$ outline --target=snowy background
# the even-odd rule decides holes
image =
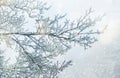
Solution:
[[[95,12],[94,11],[95,16],[97,16],[105,14],[105,17],[102,18],[101,24],[99,28],[103,27],[106,25],[108,25],[108,27],[105,32],[104,34],[100,35],[99,40],[99,41],[94,44],[93,43],[93,47],[88,49],[89,50],[85,50],[81,47],[76,45],[64,55],[59,57],[58,56],[58,60],[62,60],[60,61],[67,60],[71,60],[73,61],[73,65],[69,67],[63,72],[60,74],[60,78],[120,78],[120,40],[119,42],[120,36],[120,0],[42,0],[45,1],[50,5],[52,5],[51,10],[50,8],[49,15],[51,16],[57,14],[62,14],[67,13],[67,18],[69,18],[72,20],[77,19],[81,16],[85,14],[83,13],[91,7]],[[13,53],[10,54],[7,54],[4,56],[9,57],[7,56],[13,57],[11,63],[14,63],[15,59],[13,56],[17,55]],[[3,48],[7,47],[5,46],[1,47]],[[11,51],[10,49],[9,51]]]
[[[53,14],[60,13],[60,14],[67,13],[68,18],[72,19],[76,19],[80,17],[82,15],[84,15],[85,10],[89,9],[91,6],[94,11],[95,9],[95,15],[100,15],[105,14],[105,16],[102,21],[101,20],[103,26],[108,25],[108,27],[105,32],[104,34],[100,35],[99,42],[95,43],[92,48],[90,48],[87,50],[86,51],[82,48],[78,46],[73,47],[70,51],[63,56],[58,58],[58,59],[62,60],[66,59],[67,60],[73,60],[73,66],[72,66],[68,68],[63,72],[61,73],[60,78],[98,78],[120,78],[120,57],[120,40],[119,42],[120,34],[120,21],[120,8],[119,10],[120,4],[120,0],[44,0],[46,1],[51,5],[52,3],[52,8],[50,12],[52,12],[49,14]]]

